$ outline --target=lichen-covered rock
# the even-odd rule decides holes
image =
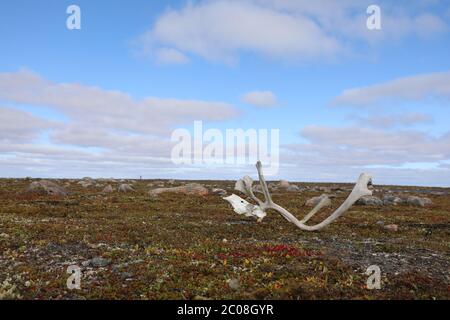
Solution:
[[[300,188],[296,185],[290,185],[285,189],[288,191],[300,191]]]
[[[203,196],[209,194],[209,192],[207,188],[198,183],[190,183],[183,186],[167,188],[157,188],[149,191],[149,195],[152,197],[157,197],[159,194],[164,193],[177,193],[189,195],[199,195]]]
[[[329,187],[319,186],[315,186],[317,187],[313,187],[313,191],[322,192],[328,193],[332,192],[332,189]]]
[[[428,205],[431,205],[432,203],[431,199],[427,198],[424,198],[416,196],[409,196],[406,200],[406,202],[408,205],[424,207]]]
[[[392,195],[385,195],[382,200],[384,205],[395,205],[402,204],[405,202],[402,198]]]
[[[213,188],[212,191],[212,193],[218,195],[223,196],[227,194],[227,191],[223,189],[219,188]]]
[[[368,205],[377,206],[381,206],[383,205],[383,201],[377,197],[375,196],[364,196],[357,201],[356,204],[361,205]]]
[[[66,190],[62,187],[51,181],[46,180],[42,180],[40,181],[36,181],[31,183],[27,190],[29,192],[40,194],[50,195],[55,196],[65,196],[68,194]]]
[[[111,261],[112,260],[101,257],[95,257],[89,261],[89,264],[94,267],[104,267],[108,266],[111,262]]]
[[[83,188],[87,188],[92,186],[94,185],[93,181],[89,180],[82,180],[78,182],[78,185],[82,186]]]
[[[278,185],[280,188],[287,189],[290,185],[289,181],[285,180],[280,180]]]
[[[383,227],[386,231],[393,232],[397,232],[398,230],[398,225],[394,224],[391,224],[387,225],[383,226]]]
[[[113,191],[113,187],[110,185],[106,186],[103,190],[102,193],[112,193]]]
[[[314,197],[305,202],[305,206],[311,207],[315,207],[318,204],[324,199],[327,200],[328,204],[326,205],[330,206],[331,204],[331,200],[328,195],[324,194],[323,194],[320,196]]]
[[[118,189],[119,192],[131,192],[135,190],[128,184],[121,184]]]
[[[234,278],[235,279],[229,279],[226,281],[229,287],[234,290],[238,290],[240,287],[240,281],[238,279]]]

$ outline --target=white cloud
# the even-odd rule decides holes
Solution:
[[[426,37],[444,34],[449,28],[444,18],[426,11],[428,6],[421,6],[420,10],[414,10],[414,4],[408,4],[407,9],[403,6],[389,1],[378,2],[382,9],[382,30],[374,33],[366,28],[367,8],[374,1],[364,0],[346,0],[342,1],[328,0],[311,1],[307,0],[227,0],[190,2],[180,9],[168,9],[159,17],[150,30],[140,37],[140,44],[144,52],[157,51],[161,48],[173,48],[179,54],[187,53],[197,55],[209,60],[222,61],[229,63],[237,61],[240,53],[255,53],[268,57],[300,61],[321,58],[331,58],[356,50],[360,41],[374,44],[387,40],[397,40],[411,36]],[[174,59],[175,63],[184,58]],[[422,12],[417,15],[411,12]]]
[[[106,90],[96,87],[73,83],[53,83],[31,72],[22,70],[14,73],[0,73],[0,98],[15,103],[49,107],[66,115],[73,122],[79,124],[83,127],[89,126],[107,128],[111,130],[118,130],[149,134],[166,134],[175,127],[195,120],[212,121],[218,121],[232,118],[238,114],[237,110],[229,104],[222,102],[215,102],[196,100],[186,100],[171,98],[161,98],[151,97],[140,100],[136,100],[126,93],[119,91]]]
[[[401,114],[379,115],[373,115],[365,117],[354,116],[349,118],[354,119],[358,123],[362,125],[366,125],[375,128],[387,129],[396,127],[405,126],[412,126],[418,124],[425,124],[433,122],[433,118],[429,115],[420,113],[412,112]]]
[[[177,50],[172,48],[161,48],[156,50],[156,61],[161,64],[185,64],[189,62],[189,60],[184,54]]]
[[[14,73],[0,73],[0,100],[6,101],[12,108],[0,108],[0,175],[33,176],[83,176],[87,175],[120,176],[139,173],[155,177],[176,172],[177,168],[171,163],[170,152],[173,144],[170,140],[171,129],[185,125],[190,126],[194,120],[202,120],[206,122],[227,120],[239,114],[238,110],[231,105],[223,102],[150,97],[138,100],[123,92],[107,90],[75,83],[54,83],[31,72],[22,70]],[[32,106],[35,114],[40,114],[40,106],[66,116],[64,122],[50,121],[14,108],[21,105]],[[45,129],[45,136],[40,139]]]
[[[440,72],[436,73],[431,73],[400,78],[383,83],[364,87],[349,89],[344,91],[337,97],[333,100],[333,104],[347,105],[352,106],[365,106],[387,99],[421,100],[426,98],[435,97],[439,97],[450,98],[450,72]]]
[[[242,96],[242,101],[248,104],[258,107],[272,107],[276,105],[277,101],[276,97],[274,93],[270,91],[253,91],[247,93]]]
[[[384,165],[400,166],[412,163],[434,163],[450,160],[450,133],[437,137],[418,131],[400,131],[392,132],[358,127],[354,126],[348,127],[308,126],[301,130],[302,137],[306,139],[309,143],[292,145],[289,149],[300,152],[301,157],[299,161],[332,166],[339,165],[375,166]]]
[[[244,1],[206,1],[194,5],[190,4],[180,10],[169,10],[159,17],[153,28],[141,38],[143,46],[148,47],[157,46],[172,47],[180,51],[192,53],[208,59],[230,62],[235,61],[237,52],[253,51],[271,57],[297,59],[335,55],[339,50],[339,46],[336,40],[326,35],[314,21],[301,16],[275,10]]]
[[[40,132],[46,129],[52,128],[55,124],[52,122],[35,116],[28,112],[10,108],[0,107],[0,117],[1,121],[0,128],[0,141],[28,141],[37,138]]]

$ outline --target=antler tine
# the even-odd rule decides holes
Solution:
[[[256,166],[260,183],[260,184],[262,188],[265,199],[265,204],[266,206],[271,204],[273,203],[272,200],[269,190],[262,171],[262,165],[260,161],[257,161]]]
[[[372,193],[368,188],[368,184],[371,183],[371,176],[365,173],[361,174],[352,191],[343,204],[325,219],[321,222],[312,226],[304,224],[308,221],[325,206],[329,203],[324,199],[300,221],[291,213],[287,210],[273,202],[266,182],[262,170],[262,165],[259,160],[256,164],[260,183],[265,197],[265,201],[264,203],[254,196],[253,191],[249,192],[250,196],[258,203],[260,209],[265,216],[265,210],[273,209],[282,215],[285,219],[294,224],[299,228],[303,230],[310,231],[320,230],[331,223],[346,212],[357,200],[364,196],[371,195]],[[242,214],[242,209],[238,208],[238,204],[234,203],[230,196],[226,198],[224,198],[232,204],[236,212]]]
[[[331,204],[330,199],[328,197],[321,199],[321,200],[305,217],[299,222],[304,223],[305,223],[308,221],[323,208]]]

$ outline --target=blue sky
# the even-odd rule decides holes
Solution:
[[[0,176],[72,177],[93,176],[234,179],[244,173],[254,173],[251,166],[225,168],[174,166],[170,160],[170,134],[174,128],[191,128],[194,120],[204,120],[205,126],[222,130],[229,128],[280,128],[280,172],[274,177],[302,181],[353,181],[361,171],[371,171],[378,183],[449,186],[450,176],[450,4],[446,1],[340,1],[253,0],[233,1],[135,1],[126,4],[122,1],[3,1],[0,5],[0,118]],[[366,7],[376,3],[381,9],[381,30],[368,31]],[[68,30],[66,8],[73,3],[81,8],[81,30]],[[260,94],[271,93],[274,102],[262,107],[243,97],[249,93]]]

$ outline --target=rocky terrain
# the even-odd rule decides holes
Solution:
[[[123,180],[86,178],[79,180],[0,179],[0,299],[305,299],[450,299],[450,190],[442,188],[399,187],[389,186],[377,187],[373,196],[362,199],[338,220],[319,232],[303,232],[274,212],[259,223],[252,218],[237,215],[222,197],[233,193],[234,181]],[[329,205],[309,223],[318,221],[338,207],[350,192],[352,185],[293,183],[282,181],[269,184],[274,200],[301,218],[324,197],[330,198]],[[366,269],[373,264],[379,266],[381,271],[381,290],[369,290],[366,286]],[[69,265],[78,265],[82,270],[81,289],[69,290],[66,285]],[[255,185],[256,195],[260,189]]]

